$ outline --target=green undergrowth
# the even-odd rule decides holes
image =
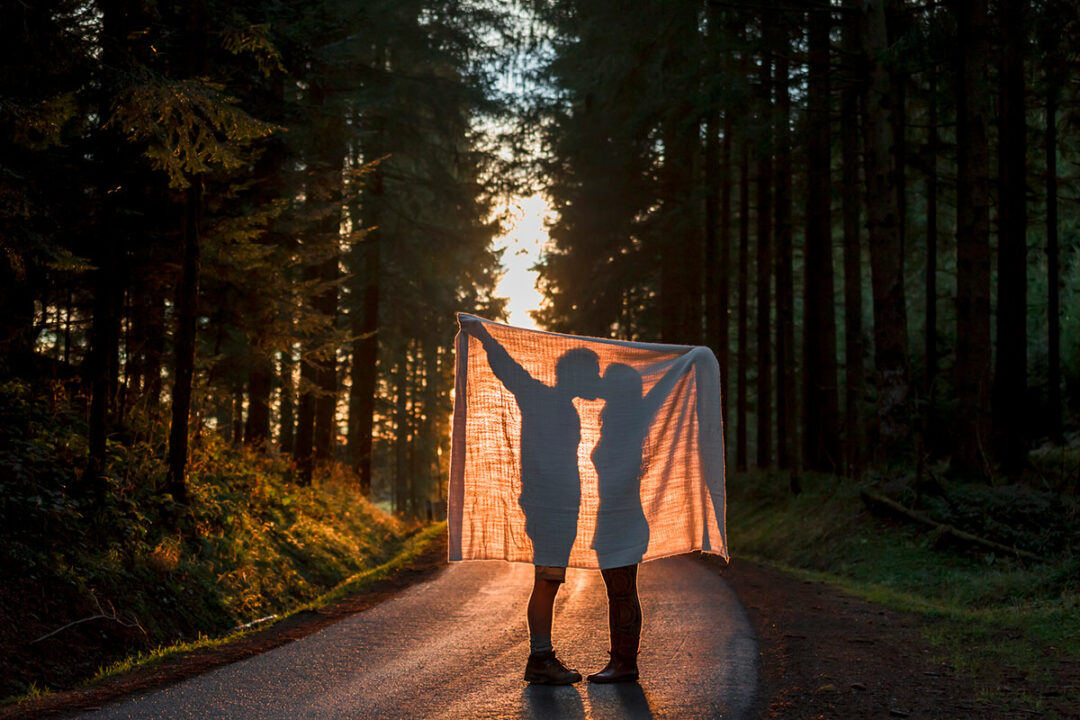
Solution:
[[[1061,679],[1080,659],[1080,524],[1075,499],[1054,497],[1051,503],[1037,493],[1011,488],[943,484],[934,488],[934,497],[921,497],[920,510],[936,519],[1010,545],[1042,552],[1043,562],[1021,562],[1009,557],[941,544],[942,535],[896,521],[875,517],[865,507],[859,494],[865,490],[887,494],[910,505],[916,501],[903,478],[858,482],[830,476],[802,477],[803,493],[790,495],[787,475],[752,473],[729,476],[727,520],[733,555],[763,562],[805,579],[830,583],[862,598],[925,617],[924,634],[941,651],[943,660],[980,681],[984,699],[990,704],[1017,703],[1042,712],[1057,698],[1080,702],[1080,688],[1063,686]],[[1001,682],[1000,677],[1020,679],[1025,691]]]
[[[410,537],[402,546],[398,554],[387,562],[349,577],[325,593],[263,623],[234,630],[226,635],[215,637],[202,635],[191,641],[183,641],[157,647],[147,651],[141,651],[100,669],[84,686],[90,686],[102,680],[129,672],[135,669],[154,665],[164,660],[198,650],[223,646],[278,623],[302,612],[315,610],[345,597],[362,591],[413,561],[434,541],[446,532],[446,522],[431,525]]]
[[[0,697],[30,696],[73,687],[103,672],[101,668],[197,643],[213,643],[231,635],[238,626],[272,615],[282,616],[363,586],[419,551],[419,541],[438,529],[424,530],[385,513],[360,495],[342,471],[324,468],[310,488],[295,485],[287,461],[228,443],[211,431],[193,439],[188,474],[190,510],[180,532],[173,528],[177,507],[163,492],[166,446],[160,426],[128,427],[110,438],[103,499],[81,477],[85,459],[85,427],[77,400],[56,389],[52,395],[16,382],[0,383]]]

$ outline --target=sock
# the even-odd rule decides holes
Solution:
[[[533,655],[552,651],[551,636],[549,635],[530,635],[530,650]]]

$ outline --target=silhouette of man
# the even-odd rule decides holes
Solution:
[[[580,420],[573,398],[596,399],[600,381],[598,356],[589,349],[573,349],[562,355],[556,363],[556,385],[549,386],[535,379],[493,338],[480,321],[466,321],[461,326],[482,343],[493,373],[515,397],[521,413],[521,493],[518,500],[526,519],[526,532],[533,545],[536,570],[527,612],[531,649],[524,678],[531,683],[568,684],[582,680],[580,673],[565,667],[555,655],[551,641],[554,602],[560,585],[565,581],[565,571],[576,535],[581,493],[577,454],[580,437]]]

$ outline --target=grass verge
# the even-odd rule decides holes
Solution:
[[[137,669],[149,667],[168,659],[199,650],[224,646],[257,632],[261,632],[302,612],[315,611],[349,595],[359,593],[413,561],[434,541],[446,531],[446,523],[442,522],[427,527],[416,533],[405,542],[396,556],[381,565],[353,575],[322,595],[264,623],[234,631],[219,637],[201,636],[191,641],[183,641],[137,653],[102,668],[90,679],[83,683],[83,687],[90,687],[102,681]]]
[[[209,646],[242,626],[268,616],[285,616],[310,605],[344,583],[360,584],[393,562],[405,562],[419,527],[383,511],[358,492],[350,471],[334,465],[319,468],[312,485],[299,485],[287,458],[230,443],[207,428],[193,435],[186,475],[186,505],[182,507],[165,490],[166,422],[152,413],[138,415],[110,436],[102,475],[89,480],[82,470],[86,466],[85,415],[65,385],[34,387],[18,381],[0,382],[0,697],[30,697],[75,688],[106,668],[173,647]]]
[[[1069,550],[1050,556],[1045,563],[1024,564],[1005,557],[939,546],[937,536],[870,515],[858,494],[873,483],[858,483],[830,476],[804,477],[802,494],[791,496],[786,475],[754,473],[730,476],[728,483],[728,524],[734,554],[767,564],[805,579],[827,582],[859,597],[923,616],[924,634],[953,668],[978,680],[985,703],[1024,706],[1040,712],[1046,698],[1064,698],[1080,705],[1080,688],[1073,684],[1080,661],[1080,556]],[[1063,500],[1047,512],[1073,514],[1075,507]],[[1075,514],[1063,525],[1075,533]],[[1061,527],[1060,516],[1045,521]],[[896,484],[887,489],[896,494]]]

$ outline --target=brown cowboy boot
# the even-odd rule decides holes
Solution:
[[[587,677],[590,682],[604,683],[629,682],[638,680],[637,658],[642,620],[641,611],[636,588],[637,565],[602,570],[609,598],[609,626],[611,638],[610,660],[604,669]]]
[[[561,685],[573,684],[580,681],[582,677],[580,673],[565,666],[556,656],[553,650],[530,654],[527,663],[524,678],[528,682],[538,684]]]

